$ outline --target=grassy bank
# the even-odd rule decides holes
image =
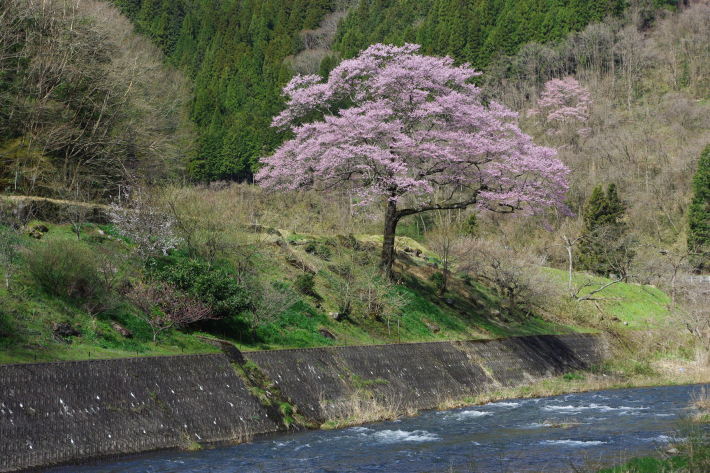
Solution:
[[[227,236],[248,248],[241,254],[226,252],[224,257],[212,260],[178,251],[160,261],[166,269],[155,278],[198,269],[204,272],[204,280],[212,281],[218,276],[231,280],[240,279],[239,268],[249,264],[248,281],[238,287],[240,296],[277,287],[288,301],[257,319],[254,312],[265,309],[253,301],[239,305],[220,320],[161,332],[154,343],[149,325],[136,306],[124,296],[126,290],[146,276],[145,264],[135,255],[133,243],[119,236],[111,225],[84,224],[78,227],[33,221],[16,233],[4,227],[4,244],[12,247],[12,271],[8,272],[8,285],[0,285],[0,363],[66,360],[211,352],[216,349],[199,337],[217,337],[231,341],[243,350],[445,340],[482,339],[510,336],[600,330],[595,318],[589,307],[579,307],[574,317],[566,313],[568,307],[551,300],[549,307],[534,314],[508,310],[497,291],[468,277],[452,276],[444,294],[438,289],[439,261],[420,243],[402,236],[398,243],[402,251],[397,268],[401,282],[392,285],[381,280],[376,271],[378,247],[367,234],[355,237],[306,235],[266,228]],[[619,289],[632,295],[627,308],[622,298],[613,303],[617,313],[632,313],[645,305],[661,315],[657,294],[640,286],[621,283]],[[62,325],[70,327],[68,334],[59,333]]]
[[[445,288],[442,284],[443,258],[429,247],[417,222],[404,222],[398,241],[397,282],[384,281],[378,269],[380,237],[375,224],[365,218],[350,216],[344,224],[334,217],[343,214],[342,202],[331,202],[305,194],[295,202],[282,195],[267,194],[251,186],[234,186],[223,189],[175,188],[165,190],[152,205],[171,218],[175,244],[168,251],[141,252],[161,237],[154,231],[141,243],[140,234],[129,238],[115,226],[86,223],[82,207],[67,207],[65,225],[33,220],[18,226],[0,225],[0,257],[5,268],[6,284],[0,285],[0,363],[5,363],[201,353],[216,351],[204,338],[221,338],[245,350],[495,338],[509,336],[598,331],[622,332],[666,326],[671,318],[668,295],[653,287],[622,282],[610,286],[594,301],[575,301],[569,297],[566,272],[550,268],[542,268],[543,283],[530,304],[523,293],[514,305],[502,287],[476,275],[451,272]],[[129,296],[135,287],[161,287],[165,285],[175,288],[176,294],[209,309],[216,318],[153,332],[148,319],[153,315]],[[580,295],[609,283],[608,279],[573,273],[573,285],[581,287]],[[159,221],[143,225],[152,231],[161,226]]]

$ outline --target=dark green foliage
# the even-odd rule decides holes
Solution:
[[[191,115],[199,130],[199,149],[190,166],[191,173],[200,180],[235,179],[249,179],[260,157],[278,145],[282,138],[270,125],[271,117],[280,111],[283,103],[279,90],[293,75],[285,59],[301,50],[299,31],[317,27],[324,15],[333,9],[331,0],[114,0],[116,4],[137,24],[139,30],[154,39],[168,56],[170,61],[181,68],[195,81],[195,95]],[[332,69],[332,60],[323,64],[323,71]]]
[[[429,279],[434,285],[438,293],[439,293],[443,290],[445,283],[445,279],[443,273],[439,272],[436,272],[431,275]]]
[[[462,232],[464,235],[473,236],[477,235],[478,231],[478,222],[476,214],[471,214],[466,220],[462,226]]]
[[[701,154],[697,171],[693,179],[692,188],[693,196],[688,211],[688,222],[689,226],[688,239],[688,247],[693,256],[692,261],[697,270],[710,269],[710,144]]]
[[[216,265],[211,265],[201,260],[177,256],[171,256],[150,260],[147,265],[148,276],[170,284],[209,306],[217,317],[224,317],[235,316],[250,308],[250,299],[248,290],[239,283],[230,269]]]
[[[545,42],[559,40],[572,31],[580,30],[590,22],[603,20],[607,15],[619,15],[627,3],[622,0],[607,0],[591,1],[561,0],[552,2],[530,0],[361,0],[359,4],[344,21],[338,32],[336,49],[346,57],[351,57],[368,45],[377,42],[395,43],[414,42],[421,44],[425,53],[449,55],[483,69],[497,55],[515,53],[520,46],[529,41]]]
[[[0,307],[0,347],[4,346],[3,345],[3,341],[9,341],[10,337],[16,333],[13,319]]]
[[[315,284],[314,275],[309,273],[298,275],[294,282],[294,286],[297,291],[302,294],[317,298],[319,297],[315,290]]]
[[[595,187],[584,209],[583,217],[584,221],[584,227],[577,253],[577,259],[580,269],[586,269],[600,275],[616,274],[621,276],[625,276],[633,256],[630,241],[627,237],[627,226],[624,220],[626,205],[620,200],[615,184],[609,184],[605,193],[601,185]]]
[[[332,251],[327,245],[314,242],[309,242],[304,249],[307,253],[313,254],[324,260],[328,261],[332,256]]]

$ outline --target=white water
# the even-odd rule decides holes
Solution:
[[[440,412],[427,412],[415,417],[333,431],[314,431],[271,437],[248,444],[189,453],[165,452],[95,465],[75,466],[52,470],[53,473],[312,473],[369,472],[397,473],[470,472],[473,464],[477,473],[569,472],[572,464],[581,470],[595,470],[601,464],[614,464],[632,456],[652,454],[682,439],[677,430],[679,419],[689,414],[687,406],[698,386],[665,387],[618,390],[543,398],[502,401],[479,406]]]

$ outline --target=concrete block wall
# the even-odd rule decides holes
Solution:
[[[271,409],[265,409],[250,392],[226,356],[218,354],[0,366],[0,473],[100,457],[187,446],[191,443],[239,442],[256,435],[284,430],[284,426]],[[264,351],[244,353],[245,358],[255,363],[303,415],[316,423],[348,413],[349,401],[355,392],[365,390],[374,398],[402,408],[432,409],[444,400],[461,398],[501,386],[517,385],[543,377],[586,368],[603,360],[607,350],[604,338],[596,335],[571,335],[523,337],[486,341],[444,342]]]
[[[225,442],[238,441],[254,434],[277,431],[280,427],[276,419],[270,419],[257,400],[250,393],[223,355],[200,355],[57,363],[8,365],[0,367],[0,473],[86,458],[137,452],[188,445],[192,442]]]
[[[416,343],[370,346],[331,347],[244,353],[245,357],[257,364],[303,414],[319,422],[335,417],[347,415],[348,401],[358,390],[366,389],[389,404],[399,404],[402,408],[421,409],[435,408],[443,401],[471,396],[496,387],[518,385],[545,377],[587,368],[601,361],[607,350],[603,337],[590,334],[571,334],[518,337],[480,341]]]

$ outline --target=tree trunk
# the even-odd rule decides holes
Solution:
[[[388,279],[392,279],[392,268],[395,256],[395,234],[396,228],[399,218],[397,214],[396,202],[392,200],[389,200],[387,206],[385,217],[383,239],[383,244],[380,265],[381,268]]]

